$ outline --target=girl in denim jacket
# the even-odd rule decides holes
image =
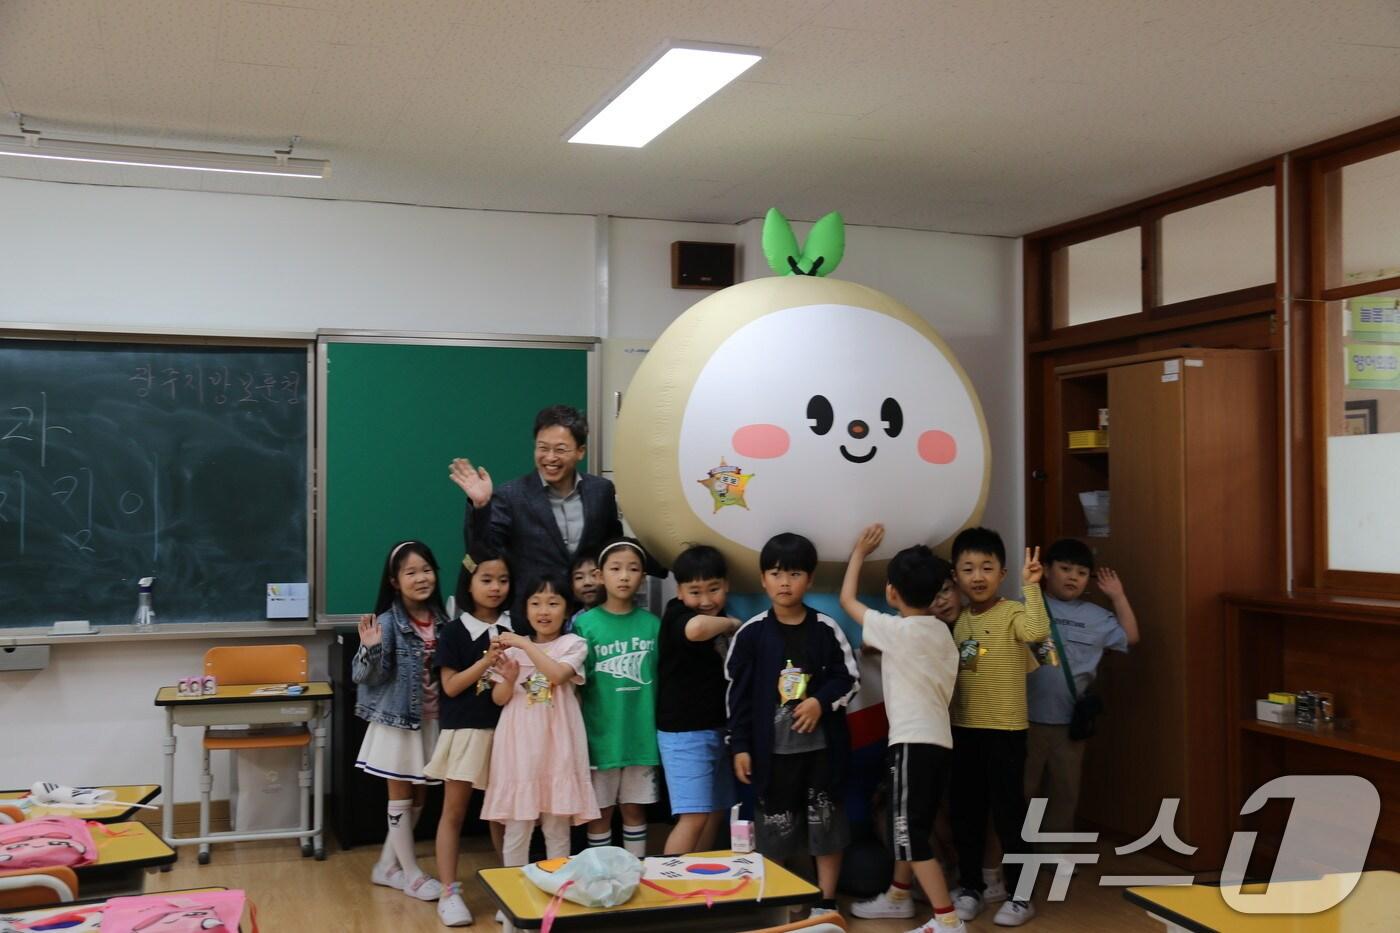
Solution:
[[[439,899],[442,884],[421,871],[414,854],[413,827],[421,813],[427,783],[438,784],[423,773],[432,754],[438,734],[438,681],[432,664],[439,631],[447,619],[438,584],[438,564],[427,544],[409,539],[393,546],[385,563],[374,616],[362,615],[358,629],[360,646],[353,660],[352,675],[358,686],[356,715],[370,723],[357,757],[356,766],[388,781],[388,831],[384,847],[370,875],[373,883],[398,889],[426,902]]]

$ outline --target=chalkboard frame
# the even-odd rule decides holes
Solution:
[[[316,461],[317,425],[313,419],[320,408],[319,388],[316,382],[316,334],[302,331],[245,331],[229,329],[186,329],[115,325],[7,322],[0,324],[0,339],[15,341],[70,342],[77,344],[145,344],[179,347],[277,348],[300,349],[305,353],[307,438],[306,459],[308,478]],[[206,637],[197,631],[209,625],[211,634],[225,637],[249,630],[264,630],[273,637],[284,629],[309,623],[314,617],[309,613],[306,622],[263,618],[227,619],[192,622],[156,622],[156,632],[178,628],[193,638]],[[315,484],[313,477],[306,486],[306,560],[305,577],[311,594],[317,591]],[[44,626],[26,626],[14,629],[4,629],[11,637],[0,638],[0,643],[54,643],[75,638],[54,635]],[[95,624],[90,637],[116,637],[139,630],[130,625]]]
[[[315,339],[315,467],[312,484],[315,544],[314,556],[317,585],[312,586],[315,627],[319,630],[334,630],[358,623],[359,616],[327,612],[326,571],[326,507],[322,500],[328,474],[328,438],[327,383],[328,345],[354,343],[384,345],[413,345],[572,350],[586,353],[587,407],[586,414],[591,427],[590,447],[594,438],[601,436],[602,392],[600,338],[593,336],[499,334],[341,329],[319,329]],[[590,456],[587,464],[590,470],[598,458]]]

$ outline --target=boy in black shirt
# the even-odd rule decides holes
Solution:
[[[744,623],[735,635],[726,662],[730,739],[737,779],[754,786],[758,807],[756,823],[758,849],[764,856],[780,862],[792,855],[805,824],[808,850],[815,860],[822,897],[820,911],[833,911],[842,853],[850,838],[840,794],[851,749],[845,711],[858,689],[859,670],[849,644],[834,620],[802,603],[818,561],[813,542],[799,535],[784,532],[767,541],[760,554],[763,586],[773,609]]]
[[[658,744],[672,809],[678,820],[665,842],[665,855],[710,850],[725,814],[735,801],[729,754],[724,741],[726,684],[722,657],[730,635],[738,628],[739,620],[723,615],[728,592],[727,567],[722,554],[712,546],[691,547],[678,556],[673,567],[680,595],[666,606],[660,627],[656,719]]]

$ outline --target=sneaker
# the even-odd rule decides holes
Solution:
[[[967,928],[962,920],[955,917],[953,923],[942,923],[936,918],[931,918],[922,926],[907,933],[966,933]]]
[[[1035,917],[1036,911],[1033,904],[1027,901],[1008,900],[1000,908],[994,918],[994,923],[1000,926],[1019,926],[1024,924]]]
[[[987,886],[984,890],[982,895],[984,903],[991,904],[1003,902],[1009,900],[1009,893],[1006,887],[1004,878],[999,875],[993,879],[987,879]]]
[[[387,867],[377,863],[371,870],[371,880],[373,884],[392,888],[396,890],[403,890],[404,876],[402,869],[396,864]]]
[[[876,897],[852,903],[850,907],[851,914],[855,917],[865,919],[893,918],[904,919],[915,917],[915,908],[912,896],[896,899],[890,898],[888,892],[882,892]]]
[[[413,880],[406,880],[402,889],[404,893],[414,898],[426,901],[437,901],[444,891],[440,882],[424,873],[420,872]]]
[[[952,893],[952,901],[959,919],[965,921],[973,921],[981,912],[985,904],[980,893],[966,888],[957,888]]]
[[[453,882],[444,890],[438,902],[437,910],[440,920],[444,926],[452,927],[469,925],[473,922],[473,918],[461,896],[462,885],[458,882]]]

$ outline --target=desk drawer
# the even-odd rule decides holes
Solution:
[[[274,702],[184,705],[173,707],[174,721],[179,726],[199,726],[306,722],[315,717],[316,701],[302,701],[288,700]]]

